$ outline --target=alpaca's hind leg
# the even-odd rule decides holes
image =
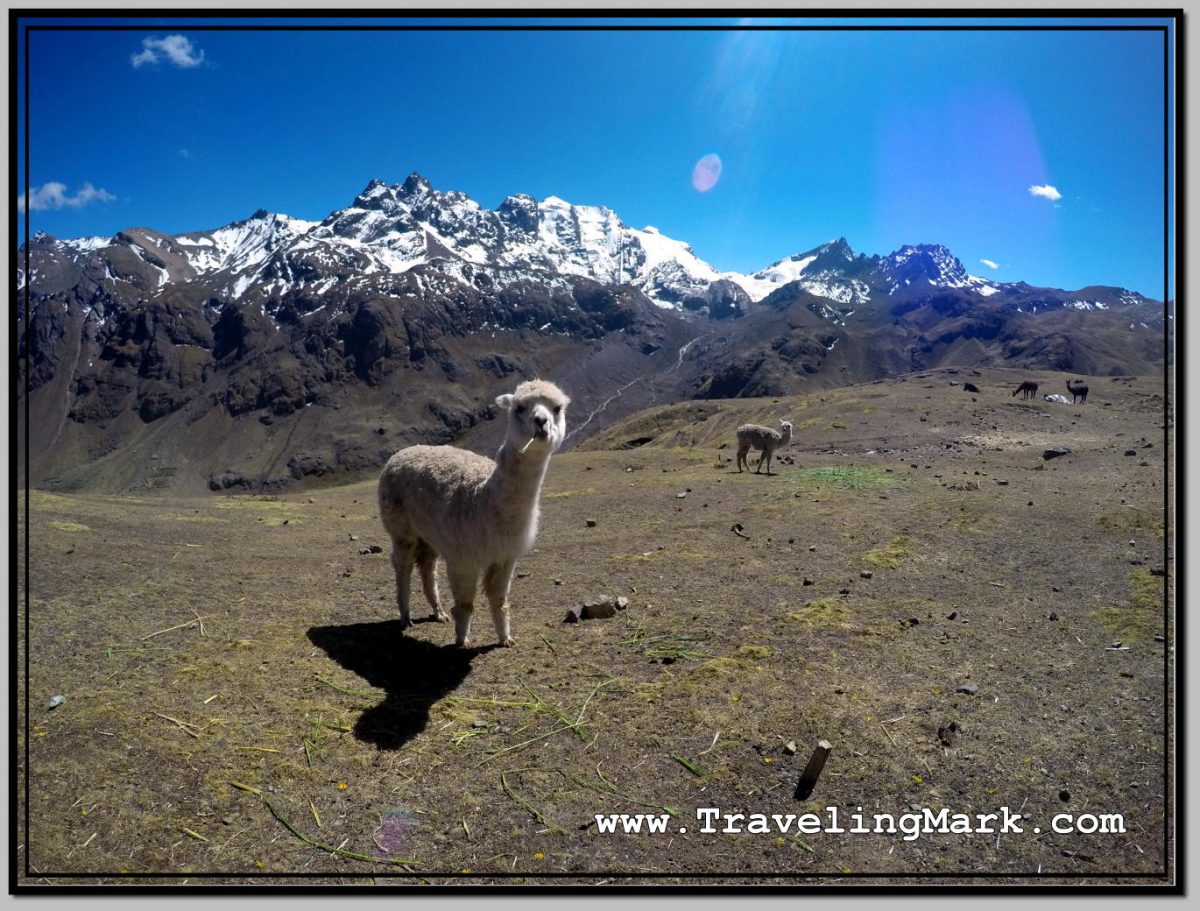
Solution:
[[[766,474],[771,476],[771,463],[773,455],[773,451],[769,449],[765,449],[763,453],[762,459],[766,461]]]
[[[441,609],[435,566],[437,555],[426,542],[420,541],[417,548],[416,561],[420,574],[425,597],[433,611],[434,619],[441,622],[449,621],[450,617]]]
[[[471,621],[474,607],[473,603],[478,585],[478,574],[473,570],[465,570],[461,567],[455,567],[447,563],[446,568],[454,603],[450,612],[455,624],[456,644],[461,647],[470,647]]]
[[[767,454],[765,449],[760,451],[759,458],[756,467],[755,473],[761,473],[761,468],[762,470],[764,460]]]
[[[738,447],[737,456],[737,465],[739,474],[743,471],[743,465],[748,471],[748,465],[747,454],[750,447],[742,445]]]
[[[516,644],[511,635],[508,595],[515,565],[514,561],[490,565],[484,576],[483,583],[484,591],[489,601],[499,644],[504,647],[511,647]]]
[[[410,610],[411,592],[411,578],[415,557],[415,546],[411,543],[393,537],[393,546],[391,554],[391,560],[395,573],[397,592],[397,600],[403,627],[411,626]]]

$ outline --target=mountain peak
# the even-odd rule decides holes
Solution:
[[[426,192],[432,189],[430,183],[418,171],[412,171],[402,184],[401,191],[404,195],[409,196],[413,195],[419,192]]]

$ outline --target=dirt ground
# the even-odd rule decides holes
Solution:
[[[1024,401],[1009,392],[1026,377],[1057,393],[1061,374],[938,370],[794,399],[680,403],[633,417],[580,450],[554,456],[543,492],[541,536],[512,584],[514,649],[496,648],[487,607],[476,610],[475,649],[455,649],[452,626],[431,622],[419,600],[414,628],[402,633],[373,481],[285,496],[87,496],[32,491],[19,530],[30,560],[18,579],[18,885],[149,883],[385,884],[888,883],[1111,883],[1168,884],[1174,881],[1172,832],[1173,562],[1168,561],[1167,411],[1161,378],[1090,378],[1086,405]],[[938,813],[1020,813],[1022,832],[853,832],[853,815]],[[795,422],[795,440],[776,457],[773,476],[735,471],[734,427],[748,419],[774,425],[779,417]],[[601,833],[596,814],[670,814],[665,833]],[[570,607],[603,596],[628,600],[613,616],[565,624]],[[811,796],[796,796],[799,777],[819,740],[833,749]],[[816,813],[823,831],[780,831],[770,815]],[[747,817],[708,827],[698,808]],[[1073,451],[1049,461],[1042,452],[1057,445]]]

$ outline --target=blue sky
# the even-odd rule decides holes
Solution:
[[[749,272],[842,235],[861,253],[887,253],[906,243],[943,243],[977,276],[1073,289],[1089,284],[1119,285],[1162,298],[1164,249],[1164,44],[1161,33],[1128,31],[697,31],[210,31],[175,20],[127,30],[35,31],[30,36],[29,198],[14,200],[23,223],[61,237],[108,234],[136,224],[174,233],[218,227],[262,208],[316,221],[348,204],[372,177],[398,183],[415,169],[440,190],[459,189],[490,209],[515,192],[609,207],[633,227],[656,226],[720,269]],[[24,186],[24,53],[18,56],[18,179]],[[694,166],[711,154],[720,158],[720,179],[703,193],[692,184]]]

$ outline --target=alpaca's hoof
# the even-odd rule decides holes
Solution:
[[[455,643],[458,648],[466,649],[471,647],[471,643],[470,639],[464,639]]]
[[[449,615],[443,612],[439,611],[433,615],[433,619],[437,622],[449,622],[451,619]]]
[[[410,627],[414,625],[412,621],[409,617],[401,617],[400,622],[402,630]]]
[[[516,643],[513,637],[510,636],[502,640],[499,644],[501,647],[510,648],[515,647]]]

